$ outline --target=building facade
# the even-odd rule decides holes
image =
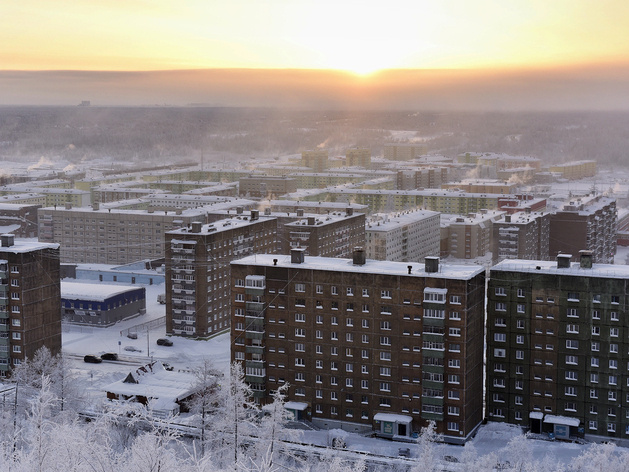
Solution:
[[[580,250],[589,250],[593,252],[594,261],[600,263],[612,263],[616,252],[617,243],[616,239],[617,219],[616,199],[595,195],[574,200],[564,205],[561,210],[551,214],[550,223],[549,257],[554,258],[560,253],[570,253],[576,256]]]
[[[550,230],[550,214],[541,212],[521,212],[510,215],[506,214],[503,219],[493,221],[492,255],[494,263],[507,259],[548,260],[548,253]]]
[[[96,202],[91,209],[75,208],[69,204],[62,208],[42,208],[38,209],[39,233],[39,241],[61,244],[61,262],[72,263],[98,263],[119,265],[146,259],[153,259],[164,257],[164,233],[173,229],[188,225],[193,221],[205,221],[205,211],[199,209],[177,210],[172,212],[148,210],[127,210],[107,208],[101,208]]]
[[[313,169],[314,172],[323,172],[329,168],[328,150],[309,150],[305,151],[302,151],[301,164],[302,167],[307,167]]]
[[[438,256],[440,252],[440,217],[439,213],[428,211],[408,211],[400,214],[386,215],[382,218],[370,218],[365,228],[365,237],[366,243],[365,247],[367,258],[381,260],[404,262],[411,261],[423,261],[426,256]]]
[[[365,148],[353,148],[346,150],[346,167],[352,167],[357,166],[362,167],[366,169],[371,169],[371,149]]]
[[[257,211],[253,211],[250,218],[220,220],[210,224],[192,223],[191,227],[169,232],[165,234],[166,256],[166,331],[173,334],[200,337],[207,336],[229,328],[231,299],[230,264],[232,260],[252,254],[275,253],[277,245],[276,236],[276,220],[271,218],[259,219]]]
[[[297,191],[297,182],[295,178],[283,176],[268,176],[253,175],[239,179],[239,195],[254,198],[270,198],[274,196],[278,196]]]
[[[297,418],[303,417],[324,428],[341,428],[352,431],[376,430],[378,436],[408,438],[431,420],[436,421],[437,429],[448,442],[463,443],[472,435],[482,420],[482,405],[484,270],[480,267],[439,265],[439,258],[428,258],[425,264],[366,260],[361,249],[356,250],[351,260],[303,256],[303,251],[294,249],[290,256],[268,255],[252,256],[232,262],[232,360],[242,362],[256,401],[263,404],[271,401],[270,394],[284,382],[290,382],[288,397]]]
[[[292,248],[304,248],[306,255],[328,257],[351,257],[354,247],[365,245],[365,215],[360,213],[353,214],[353,208],[347,208],[344,213],[338,212],[326,215],[314,215],[305,217],[284,225],[281,253],[288,254]]]
[[[487,415],[490,420],[516,424],[528,427],[535,433],[553,433],[557,438],[568,439],[583,437],[596,440],[616,438],[623,444],[629,444],[629,404],[628,347],[629,320],[627,314],[629,268],[625,266],[592,263],[592,252],[582,250],[580,262],[571,263],[569,254],[558,256],[557,262],[543,261],[506,260],[492,268],[488,287],[487,324]]]
[[[428,148],[426,144],[384,144],[384,158],[388,160],[401,161],[406,161],[427,154]]]
[[[61,351],[61,337],[59,245],[33,242],[15,241],[14,236],[10,234],[5,234],[0,237],[1,242],[0,249],[0,377],[6,376],[11,366],[20,364],[26,358],[32,358],[38,349],[45,345],[54,356]]]

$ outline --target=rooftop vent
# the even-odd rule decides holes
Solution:
[[[347,207],[346,210],[346,215],[348,216],[352,216],[353,214],[353,208],[351,207]]]
[[[259,216],[259,210],[251,210],[251,214],[250,219],[252,221],[258,220]]]
[[[236,212],[238,215],[242,214],[244,210],[242,206],[239,206],[236,208]]]
[[[14,235],[12,234],[2,234],[1,236],[0,234],[1,247],[10,247],[14,245]]]
[[[92,205],[93,210],[95,211],[99,210],[99,202],[94,202]]]
[[[271,215],[271,209],[270,207],[266,207],[264,211],[264,215],[269,216]]]
[[[191,232],[194,233],[200,233],[202,228],[202,222],[196,222],[196,221],[191,223]]]
[[[305,249],[301,248],[295,248],[291,249],[291,263],[298,264],[304,263],[305,259]]]
[[[353,264],[356,265],[365,265],[366,261],[366,256],[363,247],[355,247],[353,251]]]
[[[558,254],[557,257],[557,268],[570,268],[570,261],[572,257],[572,255],[568,254]]]
[[[314,225],[315,223],[315,217],[308,217],[308,221],[307,219],[308,225]]]
[[[588,250],[581,250],[580,253],[580,267],[584,269],[591,269],[592,267],[592,251]]]
[[[428,256],[426,257],[425,258],[425,272],[428,273],[434,273],[438,272],[439,266],[439,257],[433,256]]]
[[[505,215],[505,222],[507,223],[511,223],[511,215]]]

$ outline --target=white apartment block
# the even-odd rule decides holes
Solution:
[[[438,212],[428,211],[409,211],[392,215],[377,216],[370,218],[365,227],[366,250],[367,258],[371,259],[403,262],[414,261],[423,261],[426,256],[438,256],[440,251],[440,216]]]

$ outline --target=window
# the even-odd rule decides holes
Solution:
[[[592,335],[600,335],[600,327],[598,326],[592,326]]]
[[[305,337],[305,329],[301,328],[295,328],[295,336],[298,337]]]
[[[460,344],[454,344],[450,343],[449,346],[449,351],[452,352],[460,352]]]
[[[578,308],[568,308],[567,311],[567,316],[570,317],[579,317]]]
[[[381,321],[381,329],[384,330],[391,330],[391,322],[389,321]]]
[[[385,298],[390,299],[391,297],[391,291],[389,290],[381,290],[381,298]]]
[[[500,302],[496,302],[495,305],[495,310],[498,311],[506,311],[506,303]]]
[[[338,332],[331,332],[330,334],[331,336],[331,340],[338,340]]]
[[[316,338],[319,339],[323,339],[322,331],[320,330],[316,330],[315,333]]]
[[[517,335],[516,338],[516,343],[519,344],[524,344],[524,336],[522,335]]]
[[[573,324],[567,324],[566,328],[566,332],[569,333],[574,334],[578,334],[579,332],[579,325]]]
[[[494,349],[494,357],[504,358],[506,355],[506,350],[504,349]]]
[[[615,359],[610,359],[609,362],[609,368],[612,369],[617,369],[618,367],[618,361]]]
[[[451,296],[450,297],[450,303],[453,304],[461,304],[461,296],[457,295],[453,295]]]
[[[517,304],[517,312],[520,313],[525,313],[525,305],[523,304]]]
[[[614,304],[619,304],[619,296],[611,296],[611,303]]]
[[[566,348],[571,349],[578,349],[579,344],[578,340],[568,340],[570,339],[566,340]]]
[[[592,342],[591,345],[591,350],[595,352],[601,351],[600,350],[600,343],[598,342]]]
[[[451,390],[449,391],[448,392],[448,399],[454,400],[458,400],[460,399],[460,395],[458,391],[455,391]]]
[[[338,295],[338,287],[334,286],[332,286],[331,289],[331,294],[334,295]]]
[[[600,320],[600,311],[598,310],[593,310],[592,313],[592,319]]]
[[[502,296],[506,296],[506,293],[504,288],[502,287],[496,287],[495,290],[495,295]]]
[[[383,376],[391,376],[391,368],[389,367],[380,367],[380,375]]]
[[[614,386],[617,385],[617,376],[610,375],[608,378],[608,383],[610,386]]]
[[[380,352],[380,360],[391,361],[391,353],[389,352]]]
[[[323,361],[321,360],[316,360],[315,362],[315,366],[318,370],[319,369],[323,368]]]
[[[12,326],[16,326],[17,327],[21,326],[21,320],[19,319],[13,318],[11,321]]]
[[[612,353],[618,353],[618,344],[612,343],[610,343],[609,348],[609,352]]]
[[[506,342],[506,333],[494,333],[494,341],[497,342]]]
[[[564,407],[565,411],[576,412],[576,403],[574,402],[566,402]]]
[[[515,383],[515,389],[522,390],[523,388],[523,381],[521,380],[516,380]]]
[[[365,297],[369,297],[369,289],[363,288],[362,291],[362,296]]]
[[[596,389],[590,389],[590,398],[594,399],[598,398],[598,390]]]
[[[461,320],[460,313],[455,311],[456,312],[450,312],[449,315],[449,319],[452,320]]]
[[[460,368],[460,362],[462,362],[458,359],[449,359],[448,362],[448,366],[454,368]]]
[[[381,336],[380,339],[380,345],[384,345],[389,346],[391,345],[390,337],[386,336]]]
[[[566,358],[566,364],[573,365],[578,365],[578,358],[577,356],[567,355]]]
[[[368,380],[361,380],[361,388],[363,389],[367,389],[369,388],[369,384]]]
[[[577,380],[577,372],[573,371],[566,371],[565,374],[565,378],[568,380]]]
[[[448,430],[451,431],[459,431],[459,424],[455,422],[448,422],[447,425]]]
[[[593,383],[598,383],[599,381],[599,374],[597,373],[591,373],[590,376],[590,382]]]
[[[305,284],[303,283],[296,283],[295,286],[295,292],[305,292]]]
[[[577,292],[569,292],[567,295],[568,301],[579,301],[579,293]]]
[[[15,300],[19,300],[20,299],[20,295],[19,292],[11,292],[11,299]]]
[[[619,335],[619,328],[613,327],[611,328],[610,329],[610,336],[613,337],[618,337]]]
[[[618,312],[611,312],[610,315],[610,319],[613,321],[618,321],[619,319]]]
[[[302,358],[295,358],[295,366],[301,366],[301,367],[305,366],[305,360]]]
[[[522,350],[516,350],[516,359],[521,360],[525,359],[524,358],[524,351]]]
[[[520,329],[524,329],[525,327],[525,321],[522,319],[518,319],[516,322],[516,328]]]
[[[380,382],[380,391],[383,391],[390,392],[391,388],[391,384],[388,382]]]
[[[316,285],[316,290],[315,290],[317,294],[323,294],[323,286],[321,285]]]
[[[590,420],[589,423],[589,429],[594,430],[598,429],[597,428],[597,421],[593,420]]]
[[[611,401],[617,401],[617,393],[613,391],[609,391],[611,392],[608,392],[608,400]]]
[[[565,395],[568,396],[576,396],[576,388],[574,387],[565,387]]]
[[[306,315],[304,314],[296,313],[295,316],[295,321],[298,322],[305,322],[306,320]]]
[[[12,347],[12,352],[17,353],[21,353],[21,346],[15,345],[13,346]]]
[[[599,358],[592,357],[591,360],[591,367],[599,367]]]
[[[461,336],[461,329],[459,328],[449,328],[449,335],[452,336]]]
[[[349,342],[353,342],[353,333],[346,333],[346,341]]]
[[[519,297],[523,297],[525,296],[524,289],[519,288],[518,290],[517,288],[517,296]]]

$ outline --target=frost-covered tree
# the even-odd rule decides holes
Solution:
[[[206,434],[206,430],[208,426],[208,420],[211,420],[210,415],[215,412],[217,404],[217,391],[219,379],[223,376],[221,372],[216,369],[210,359],[204,358],[197,367],[193,369],[194,381],[192,388],[195,392],[193,397],[188,403],[188,407],[194,416],[193,424],[199,427],[200,431],[201,456],[205,456]]]
[[[413,471],[420,472],[441,470],[439,457],[441,448],[437,445],[442,441],[441,435],[436,432],[436,423],[430,420],[427,426],[423,427],[419,436],[418,449],[418,463],[413,469]]]
[[[593,444],[585,451],[570,463],[568,470],[576,472],[615,472],[626,471],[629,463],[629,453],[623,448],[619,448],[612,444]]]

